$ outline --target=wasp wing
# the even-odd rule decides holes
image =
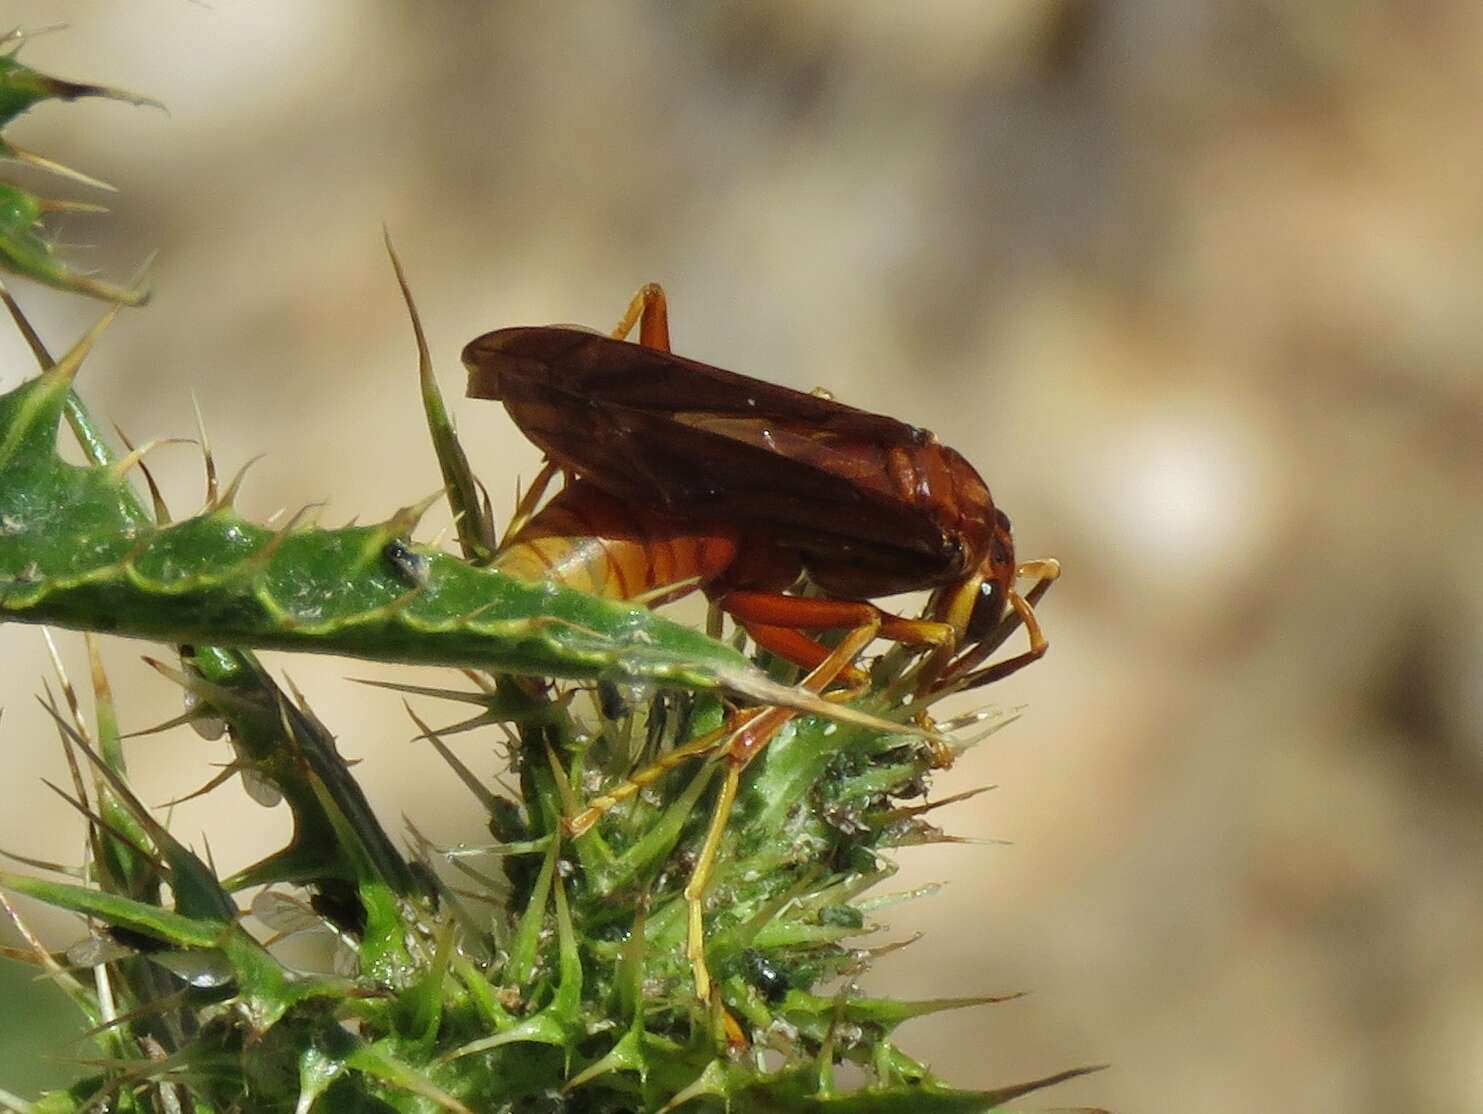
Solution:
[[[958,454],[936,444],[931,434],[896,420],[650,348],[560,327],[502,329],[474,340],[464,349],[470,396],[502,400],[518,425],[551,459],[617,497],[652,504],[681,515],[717,515],[764,524],[801,550],[893,567],[906,575],[937,579],[959,562],[961,545],[942,509],[943,478],[919,473],[924,459],[944,472]]]

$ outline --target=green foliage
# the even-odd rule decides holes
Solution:
[[[987,998],[903,1002],[862,996],[852,982],[871,960],[868,891],[893,876],[890,849],[944,838],[913,804],[943,753],[941,738],[905,725],[906,655],[886,655],[853,708],[778,683],[736,649],[647,612],[555,586],[520,582],[483,567],[496,536],[422,352],[424,402],[463,556],[413,541],[416,507],[369,527],[259,526],[232,510],[238,480],[219,490],[208,453],[208,499],[200,513],[173,522],[157,493],[149,509],[127,480],[143,453],[115,459],[73,391],[74,377],[106,319],[56,363],[7,297],[44,370],[0,399],[0,618],[156,639],[173,647],[180,663],[150,662],[183,688],[186,722],[233,745],[237,773],[260,803],[286,802],[294,827],[285,847],[226,878],[176,838],[132,792],[108,681],[93,647],[94,723],[87,723],[70,682],[47,701],[72,770],[72,797],[88,820],[88,867],[31,866],[53,876],[0,871],[0,888],[76,912],[96,929],[95,953],[84,959],[23,951],[82,1011],[102,1055],[78,1084],[18,1108],[48,1114],[163,1111],[705,1111],[894,1114],[985,1111],[1075,1072],[990,1092],[952,1090],[895,1045],[895,1030],[914,1016],[988,1003]],[[298,692],[284,693],[253,653],[268,646],[465,667],[467,690],[396,688],[473,707],[474,716],[440,733],[413,716],[420,739],[451,765],[486,810],[490,842],[477,848],[438,849],[416,833],[405,850],[382,828],[322,723]],[[675,756],[728,721],[725,693],[822,714],[793,717],[743,776],[700,907],[713,994],[699,998],[688,943],[687,885],[711,830],[725,762]],[[499,728],[515,784],[503,792],[473,776],[445,739],[455,730]],[[0,57],[0,126],[43,97],[115,94],[39,76]],[[305,932],[333,941],[338,961],[316,970],[290,965],[280,941]],[[56,447],[65,418],[88,463],[63,462]],[[571,821],[613,793],[627,799],[588,828]],[[657,762],[663,766],[633,795],[631,777]],[[834,1075],[848,1064],[864,1082],[847,1088]],[[19,196],[18,223],[40,212]],[[92,967],[84,981],[67,964]]]
[[[46,214],[104,212],[103,207],[85,202],[42,198],[16,184],[0,180],[0,266],[50,286],[128,305],[142,305],[149,293],[143,286],[121,287],[79,271],[57,258],[42,226]],[[45,75],[21,63],[16,55],[27,36],[18,30],[0,38],[0,131],[39,103],[49,100],[71,101],[84,97],[106,98],[136,105],[159,105],[155,101],[101,85],[77,83]],[[0,134],[0,159],[44,169],[96,188],[112,190],[107,184],[21,147]]]

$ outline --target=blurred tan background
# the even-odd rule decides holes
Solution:
[[[264,451],[246,490],[253,514],[327,499],[326,522],[389,511],[438,486],[415,398],[413,346],[379,237],[391,226],[421,305],[446,390],[461,394],[460,345],[497,325],[573,320],[608,327],[643,280],[668,285],[678,351],[928,425],[977,464],[1014,520],[1022,554],[1059,556],[1068,574],[1043,607],[1051,655],[991,694],[1026,714],[940,781],[941,793],[991,781],[1000,788],[945,817],[953,831],[1013,842],[903,854],[902,887],[946,880],[943,893],[895,912],[884,938],[928,937],[882,964],[870,986],[915,996],[1033,991],[1017,1003],[920,1022],[905,1043],[957,1084],[991,1086],[1090,1061],[1114,1065],[1043,1100],[1135,1111],[1445,1111],[1483,1109],[1483,723],[1482,489],[1482,6],[1457,0],[1140,0],[585,5],[127,2],[8,4],[6,24],[72,23],[26,48],[33,66],[158,96],[171,115],[101,102],[38,109],[15,138],[120,185],[112,218],[73,219],[63,235],[114,278],[158,248],[156,301],[115,325],[81,379],[91,403],[137,438],[191,434],[194,390],[226,468]],[[436,839],[479,838],[477,809],[447,771],[409,744],[397,697],[348,684],[367,665],[277,657],[335,727],[389,826],[405,813]],[[33,695],[48,668],[39,631],[0,627],[5,797],[0,848],[75,860],[80,822],[38,782],[64,769]],[[283,837],[284,816],[250,805],[237,786],[175,811],[174,826],[233,868]],[[147,800],[164,801],[206,780],[225,752],[181,731],[135,745]],[[460,426],[483,474],[504,497],[537,460],[495,405],[459,403]],[[143,646],[114,642],[108,656],[132,727],[174,715],[176,692],[137,661]],[[55,346],[68,343],[96,309],[25,285],[19,292]],[[179,510],[201,498],[195,451],[175,446],[154,457]],[[0,329],[0,381],[29,366],[19,341]],[[77,930],[28,906],[51,940],[65,944]],[[70,668],[81,670],[80,637],[63,636]],[[477,740],[462,750],[493,772]]]

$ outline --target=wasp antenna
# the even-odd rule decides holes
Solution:
[[[216,466],[198,397],[192,389],[190,396],[197,427],[200,447],[202,452],[206,481],[206,495],[205,504],[208,509],[214,509],[218,499],[218,479]]]
[[[238,496],[248,471],[256,464],[263,459],[266,454],[258,454],[247,461],[240,467],[217,498],[208,503],[208,511],[216,511],[233,507]],[[295,520],[311,507],[321,504],[308,504],[295,516]]]

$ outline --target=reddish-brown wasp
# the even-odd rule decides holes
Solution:
[[[811,671],[802,683],[816,692],[841,679],[850,688],[864,682],[851,660],[876,636],[928,650],[914,681],[919,697],[972,687],[1002,678],[1041,656],[1048,647],[1032,607],[1060,571],[1053,560],[1016,564],[1010,524],[974,467],[930,433],[893,419],[676,356],[669,351],[667,305],[660,286],[641,289],[611,337],[564,326],[504,328],[477,338],[464,349],[469,396],[501,400],[522,432],[547,454],[548,466],[521,504],[494,565],[515,575],[550,578],[609,597],[662,602],[698,588],[743,626],[758,645]],[[708,991],[700,932],[701,900],[741,771],[794,711],[750,709],[735,715],[723,731],[678,749],[566,822],[574,836],[586,831],[603,813],[687,758],[715,752],[727,758],[728,776],[690,887],[690,955],[702,997]],[[918,589],[935,590],[925,619],[908,619],[879,609],[871,599]],[[1022,622],[1030,635],[1027,651],[985,667],[984,660]],[[805,631],[848,630],[832,651]],[[567,476],[563,490],[541,506],[542,491],[559,470]],[[806,579],[822,596],[787,594]],[[1026,596],[1016,590],[1021,576],[1038,581]],[[638,325],[638,344],[623,340]]]

